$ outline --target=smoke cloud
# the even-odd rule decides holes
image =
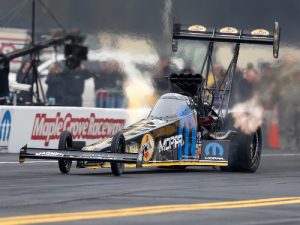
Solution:
[[[257,96],[255,96],[250,99],[244,102],[234,105],[231,111],[231,114],[234,120],[234,127],[239,129],[246,134],[250,134],[253,133],[262,125],[263,121],[264,113],[264,109],[262,105],[261,105]]]

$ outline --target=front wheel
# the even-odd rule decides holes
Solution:
[[[58,149],[63,150],[71,149],[73,146],[73,142],[71,133],[69,131],[65,131],[61,133],[58,146]],[[71,160],[58,160],[59,170],[60,168],[61,173],[66,174],[71,170],[72,162]]]
[[[113,136],[111,147],[111,152],[116,153],[124,153],[125,151],[125,139],[123,134],[122,133],[118,133]],[[116,176],[120,176],[124,171],[124,163],[111,163],[111,169],[112,173]]]

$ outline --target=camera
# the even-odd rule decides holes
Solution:
[[[78,44],[70,43],[72,44],[66,44],[64,49],[64,53],[66,61],[66,66],[71,69],[75,69],[79,67],[81,63],[81,61],[83,61],[87,60],[88,48],[85,46]]]

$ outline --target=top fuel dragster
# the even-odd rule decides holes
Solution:
[[[255,172],[259,166],[262,147],[261,129],[259,127],[253,134],[245,134],[233,127],[231,118],[228,108],[230,100],[231,88],[235,73],[240,49],[240,44],[245,43],[249,44],[272,45],[274,58],[278,57],[280,37],[280,27],[276,21],[273,32],[262,29],[256,29],[248,32],[230,27],[226,27],[219,29],[209,29],[200,25],[191,25],[173,24],[172,50],[176,52],[178,43],[182,39],[208,42],[206,55],[199,74],[172,74],[168,76],[170,84],[170,93],[163,95],[157,102],[148,117],[130,126],[108,138],[100,140],[96,143],[76,150],[73,146],[72,134],[68,131],[64,131],[60,137],[58,149],[32,148],[25,146],[21,149],[19,159],[21,163],[27,158],[54,160],[58,160],[59,168],[62,173],[69,173],[73,161],[77,161],[77,168],[98,168],[110,166],[113,174],[118,176],[122,174],[126,166],[142,167],[151,166],[183,168],[187,166],[218,166],[223,170]],[[214,42],[229,42],[234,44],[233,57],[221,82],[215,82],[220,85],[208,86],[207,81],[211,70]],[[222,85],[226,81],[228,85]],[[217,78],[213,75],[215,81]]]

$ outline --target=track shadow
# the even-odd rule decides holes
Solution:
[[[210,167],[205,167],[197,168],[193,167],[193,168],[180,169],[166,168],[150,168],[144,169],[146,168],[138,169],[131,168],[129,169],[125,169],[124,174],[123,172],[122,176],[130,175],[134,175],[157,174],[157,175],[162,174],[179,174],[200,173],[211,173],[209,174],[218,173],[225,173],[218,169]],[[69,175],[73,176],[74,175],[78,176],[82,175],[87,176],[101,176],[112,175],[112,174],[109,168],[107,169],[96,169],[92,170],[92,169],[88,170],[86,169],[87,172],[81,173],[83,172],[77,173],[78,168],[72,168],[72,169]]]

